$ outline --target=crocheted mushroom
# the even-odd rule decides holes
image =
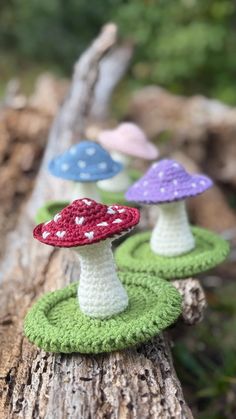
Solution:
[[[147,160],[153,160],[157,158],[158,154],[158,150],[153,144],[149,142],[143,131],[135,124],[126,122],[127,123],[121,123],[116,129],[102,131],[98,136],[98,140],[101,144],[103,146],[111,152],[113,158],[123,164],[124,170],[121,172],[111,180],[102,181],[98,184],[100,188],[106,191],[117,192],[126,191],[132,182],[128,169],[131,157],[134,157]]]
[[[183,166],[174,160],[166,159],[154,163],[144,176],[131,186],[126,194],[127,200],[134,201],[144,204],[159,204],[159,215],[157,223],[152,233],[150,244],[152,251],[157,254],[165,256],[177,256],[191,251],[195,246],[195,242],[188,220],[185,203],[186,199],[202,193],[213,185],[211,179],[203,175],[192,175],[186,172]]]
[[[91,317],[103,319],[114,315],[125,310],[128,304],[128,297],[126,292],[118,277],[113,258],[111,247],[112,240],[126,233],[139,222],[139,211],[134,208],[118,206],[117,205],[109,206],[103,205],[87,198],[75,201],[53,217],[54,219],[46,223],[38,225],[34,230],[34,237],[43,243],[53,246],[62,247],[74,247],[78,251],[80,260],[81,272],[78,290],[78,299],[80,308],[83,313]]]
[[[84,198],[85,195],[93,199],[99,199],[96,184],[97,181],[110,178],[116,175],[122,170],[122,164],[113,160],[108,152],[100,145],[94,142],[85,140],[73,146],[68,150],[50,161],[49,166],[49,170],[54,176],[75,182],[75,190],[72,199]]]

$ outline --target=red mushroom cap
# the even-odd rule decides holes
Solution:
[[[123,232],[127,231],[137,224],[138,224],[140,216],[139,211],[135,208],[125,206],[115,205],[107,206],[87,198],[76,200],[66,207],[60,212],[54,216],[53,220],[37,225],[34,230],[33,234],[35,238],[43,243],[53,246],[62,247],[77,247],[91,244],[119,235]]]

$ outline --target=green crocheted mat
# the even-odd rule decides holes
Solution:
[[[54,216],[56,214],[69,204],[69,202],[67,201],[47,201],[43,207],[39,208],[36,214],[35,220],[37,224],[43,223],[48,221],[52,219]]]
[[[115,192],[105,191],[99,188],[99,195],[100,193],[102,203],[106,204],[107,205],[111,205],[115,203],[121,205],[125,205],[130,206],[137,207],[140,205],[135,202],[127,202],[124,195],[124,192]],[[129,171],[130,176],[133,182],[134,182],[139,179],[142,175],[142,173],[134,169]]]
[[[120,350],[143,342],[148,340],[156,335],[175,321],[181,313],[181,297],[178,291],[167,281],[157,278],[149,277],[144,274],[133,274],[122,271],[120,278],[124,284],[129,296],[129,306],[124,312],[109,319],[103,320],[89,318],[80,311],[76,296],[77,290],[77,283],[60,290],[46,294],[37,302],[27,314],[24,325],[24,331],[29,340],[45,351],[67,353],[77,352],[84,353],[99,353]]]
[[[117,249],[115,255],[117,264],[120,269],[135,272],[144,272],[150,274],[155,274],[165,279],[185,278],[206,271],[220,263],[226,258],[229,253],[229,244],[223,239],[217,235],[207,230],[197,227],[192,227],[192,231],[196,241],[196,248],[190,252],[180,256],[174,257],[168,257],[156,255],[152,252],[149,244],[151,233],[147,232],[133,235],[121,244]]]

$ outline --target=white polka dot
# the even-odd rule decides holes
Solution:
[[[85,168],[86,166],[86,162],[81,160],[80,159],[77,163],[78,167],[81,168]]]
[[[108,207],[107,212],[109,214],[116,214],[116,212],[112,207]]]
[[[148,181],[144,181],[143,184],[143,186],[147,186],[148,185]]]
[[[140,186],[139,183],[136,183],[132,186],[135,188],[139,187]]]
[[[178,196],[179,192],[178,194],[178,191],[174,191],[174,195],[177,196]]]
[[[86,153],[87,155],[92,156],[96,153],[96,149],[93,147],[89,147],[88,149],[87,147]]]
[[[102,162],[98,164],[99,169],[104,170],[108,169],[107,168],[107,163],[106,162]]]
[[[145,196],[149,195],[148,194],[148,191],[144,191],[143,194]]]
[[[164,193],[165,192],[165,188],[163,187],[161,188],[160,189],[161,193]]]
[[[123,209],[118,209],[119,214],[120,213],[124,213],[125,211],[124,207]]]
[[[92,205],[92,201],[86,200],[88,199],[83,199],[82,201],[87,205],[89,206]]]
[[[108,226],[108,223],[106,222],[100,222],[102,223],[98,223],[97,226],[102,227]]]
[[[200,183],[201,185],[205,185],[207,183],[203,180],[201,180]]]
[[[82,225],[85,219],[84,217],[76,217],[75,220],[75,224],[80,225]]]
[[[64,231],[57,231],[56,234],[57,237],[62,238],[65,236],[66,232]]]
[[[70,149],[70,154],[75,155],[77,151],[77,147],[75,146]]]
[[[152,168],[154,169],[158,166],[158,162],[152,164]]]
[[[44,231],[42,235],[43,239],[45,239],[51,234],[49,232],[45,231]]]
[[[175,178],[173,181],[174,186],[175,185],[179,184],[178,183],[178,182]]]
[[[88,173],[80,173],[80,177],[81,179],[86,180],[90,179],[90,174]]]
[[[173,163],[172,167],[177,168],[179,167],[179,164],[177,163]]]
[[[92,240],[94,237],[94,232],[92,231],[88,232],[85,232],[84,235],[90,240]]]
[[[196,183],[192,183],[191,185],[193,188],[197,188],[195,187],[197,186]]]
[[[61,170],[64,172],[68,171],[69,168],[69,164],[65,163],[64,162],[61,166]]]
[[[118,218],[116,219],[111,223],[121,223],[122,221],[123,220]]]
[[[53,219],[56,223],[61,217],[61,215],[60,214],[56,214]]]
[[[165,173],[161,171],[161,172],[158,173],[158,177],[161,178],[162,178],[164,174]]]
[[[46,225],[50,223],[52,221],[50,220],[44,223],[44,225]]]

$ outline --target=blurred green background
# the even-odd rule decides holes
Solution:
[[[201,93],[217,98],[231,104],[236,104],[236,79],[235,75],[236,61],[236,29],[236,2],[232,0],[139,0],[132,1],[122,0],[66,0],[1,0],[0,9],[0,39],[1,57],[0,72],[2,81],[20,72],[24,80],[30,70],[30,78],[43,69],[50,69],[66,75],[70,73],[74,60],[96,34],[103,23],[112,20],[119,24],[122,35],[133,39],[137,46],[132,69],[127,80],[128,87],[132,88],[151,83],[160,84],[174,92],[186,94]]]
[[[236,2],[232,0],[139,0],[132,1],[117,0],[0,0],[0,47],[1,51],[0,70],[0,93],[4,91],[6,81],[15,76],[20,78],[26,91],[30,90],[37,75],[46,70],[50,70],[60,75],[70,76],[74,61],[99,31],[103,23],[111,20],[118,23],[122,37],[134,40],[136,47],[133,62],[127,75],[118,92],[122,100],[122,95],[147,84],[159,84],[176,93],[190,95],[197,93],[216,98],[232,105],[236,105]],[[174,355],[178,373],[185,390],[186,397],[197,417],[203,419],[236,418],[236,374],[235,333],[236,315],[234,275],[218,288],[208,289],[209,310],[203,323],[187,330],[175,339]]]

